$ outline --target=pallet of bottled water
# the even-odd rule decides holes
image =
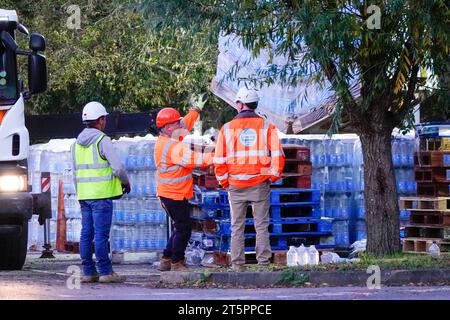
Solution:
[[[113,224],[111,232],[111,242],[113,253],[134,252],[139,253],[155,251],[160,251],[165,247],[167,240],[167,218],[158,198],[156,198],[156,167],[154,161],[154,146],[156,139],[144,139],[138,140],[122,139],[113,143],[114,147],[122,162],[125,165],[131,186],[131,192],[120,199],[113,202]]]

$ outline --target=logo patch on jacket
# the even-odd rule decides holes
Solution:
[[[257,134],[255,130],[250,128],[249,129],[245,129],[240,133],[239,138],[240,143],[247,147],[251,147],[252,146],[256,143],[257,139]]]

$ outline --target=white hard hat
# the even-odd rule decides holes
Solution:
[[[239,101],[243,103],[247,103],[258,102],[259,100],[258,94],[257,94],[256,90],[250,89],[245,88],[247,87],[243,87],[239,89],[235,97],[234,101],[237,102]]]
[[[101,103],[97,102],[93,101],[95,102],[90,102],[84,106],[82,113],[82,120],[85,121],[90,121],[99,119],[100,117],[108,115],[108,114],[105,108]]]

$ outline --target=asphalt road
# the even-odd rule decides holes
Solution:
[[[128,281],[123,284],[81,284],[79,288],[76,281],[71,278],[73,270],[77,271],[80,265],[79,256],[73,255],[49,261],[43,261],[30,256],[23,271],[0,271],[0,299],[4,300],[17,299],[46,300],[184,300],[303,300],[376,300],[380,299],[397,300],[450,300],[450,286],[434,287],[383,287],[379,290],[371,290],[364,287],[289,288],[229,289],[210,288],[206,289],[155,288],[149,284],[158,280],[160,273],[149,265],[115,265],[115,271],[128,277]]]

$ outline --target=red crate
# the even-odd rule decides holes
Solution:
[[[306,175],[304,176],[287,176],[282,178],[282,180],[281,184],[274,184],[270,187],[275,188],[294,188],[307,189],[311,189],[311,177],[310,175]]]
[[[215,175],[193,173],[193,176],[194,184],[209,189],[217,189],[221,188],[221,187],[215,176]]]
[[[285,173],[294,173],[300,175],[311,175],[312,173],[312,166],[311,162],[307,162],[295,160],[287,160],[286,159],[285,164],[283,171]]]
[[[310,162],[311,160],[310,153],[310,149],[306,147],[294,146],[286,146],[282,148],[285,154],[285,158],[288,159],[297,160],[305,162]]]

